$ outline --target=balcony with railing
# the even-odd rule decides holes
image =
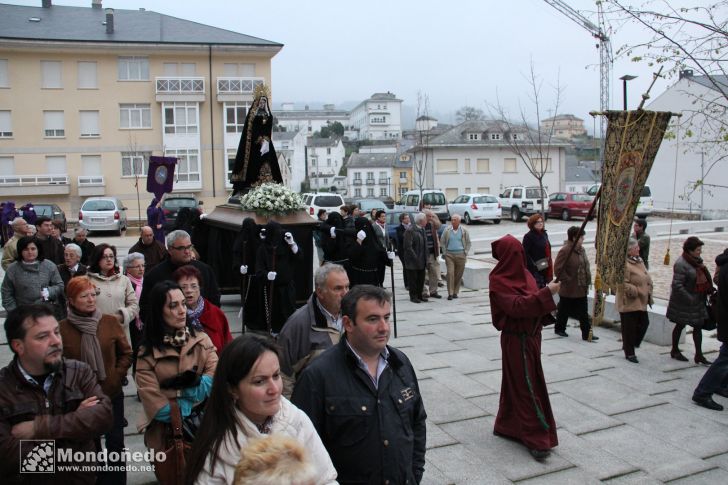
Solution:
[[[357,186],[361,186],[362,184],[362,179],[354,179],[353,181],[353,185]]]
[[[172,76],[168,77],[155,77],[156,95],[156,101],[204,101],[205,97],[205,77],[189,77]]]
[[[32,175],[8,175],[0,176],[0,196],[19,196],[42,195],[68,195],[70,192],[69,178],[67,174],[36,174]]]
[[[96,175],[92,176],[78,176],[77,180],[78,188],[78,196],[101,196],[105,195],[105,180],[103,175]]]
[[[252,96],[256,87],[264,84],[265,79],[261,77],[217,77],[217,99],[219,102],[226,101],[237,101],[252,100]]]
[[[400,183],[407,183],[408,180],[407,177],[400,177],[399,180]]]
[[[373,178],[370,178],[366,179],[366,185],[375,185],[375,179]]]
[[[389,179],[387,178],[379,178],[378,181],[379,185],[388,185],[389,183]]]

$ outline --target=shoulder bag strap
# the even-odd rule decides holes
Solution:
[[[169,398],[170,410],[170,414],[174,445],[174,457],[176,464],[176,469],[177,483],[183,483],[186,463],[184,449],[184,444],[181,412],[176,398]]]

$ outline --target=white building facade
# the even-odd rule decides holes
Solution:
[[[345,128],[349,125],[349,112],[346,110],[337,110],[334,105],[330,104],[324,105],[323,109],[311,109],[307,106],[303,109],[295,109],[294,103],[282,103],[282,110],[274,110],[273,114],[277,121],[279,126],[286,128],[286,131],[303,131],[307,136],[311,136],[316,132],[320,132],[321,129],[331,123],[338,122],[342,124]]]
[[[402,100],[396,98],[393,93],[376,93],[356,106],[350,113],[349,124],[353,129],[359,131],[359,140],[377,140],[398,139],[402,138],[401,115],[401,108]]]
[[[394,197],[393,185],[395,182],[393,178],[394,174],[394,166],[398,156],[393,153],[355,153],[351,155],[347,164],[348,196],[355,198],[366,198],[390,196]]]
[[[345,154],[345,149],[342,140],[337,138],[308,138],[307,147],[309,182],[312,190],[329,189],[334,183],[334,178],[338,176],[344,160]]]

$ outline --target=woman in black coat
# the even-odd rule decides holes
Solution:
[[[383,267],[389,263],[386,250],[381,244],[376,235],[370,221],[364,217],[358,217],[355,221],[356,239],[350,250],[349,257],[349,273],[350,287],[360,284],[370,284],[376,286],[381,286],[381,279],[380,275]]]
[[[553,278],[553,262],[551,256],[551,248],[547,233],[544,226],[544,218],[541,214],[537,213],[528,218],[527,224],[529,228],[529,232],[524,235],[522,243],[525,252],[527,269],[533,275],[539,289],[545,287]]]

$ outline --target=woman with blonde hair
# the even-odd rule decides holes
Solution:
[[[616,305],[620,315],[623,351],[627,360],[633,363],[639,363],[635,353],[635,348],[639,348],[649,325],[647,306],[652,304],[653,283],[640,254],[639,242],[634,238],[630,238],[628,245],[627,256],[623,286],[617,290]]]

